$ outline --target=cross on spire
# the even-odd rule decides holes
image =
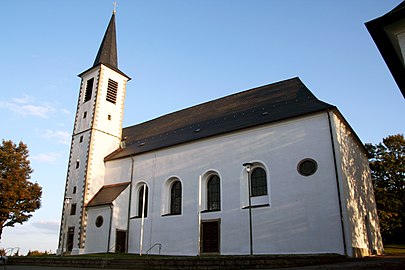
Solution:
[[[114,6],[113,13],[116,14],[117,2],[118,1],[114,0],[113,4]]]

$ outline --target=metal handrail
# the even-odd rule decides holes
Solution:
[[[4,251],[4,255],[7,256],[13,256],[15,254],[14,251],[14,250],[18,250],[15,252],[19,252],[20,248],[21,247],[15,247],[11,248],[6,248]]]
[[[147,255],[149,252],[150,251],[156,246],[160,247],[159,248],[159,256],[161,254],[162,244],[160,243],[156,243],[150,247],[146,252]]]

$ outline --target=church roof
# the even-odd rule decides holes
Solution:
[[[175,145],[205,138],[286,119],[334,108],[334,106],[318,100],[302,82],[298,77],[271,84],[234,94],[172,113],[160,117],[140,124],[124,128],[122,137],[124,146],[118,149],[106,157],[106,161],[134,155]]]
[[[118,69],[117,52],[116,35],[115,18],[115,14],[114,12],[110,20],[106,31],[101,44],[94,62],[93,67],[98,65],[100,64],[104,64],[106,65]]]
[[[405,0],[392,10],[380,17],[365,23],[368,30],[396,82],[405,99],[405,63],[396,35],[400,32],[404,30],[405,14]]]
[[[125,183],[121,183],[103,186],[86,205],[88,207],[106,205],[112,204],[112,203],[126,188],[130,183],[131,182],[123,182]]]
[[[115,13],[113,13],[105,33],[99,49],[92,67],[88,69],[77,76],[80,76],[90,70],[102,64],[114,70],[129,79],[131,78],[118,69],[118,63],[116,35],[115,17]]]

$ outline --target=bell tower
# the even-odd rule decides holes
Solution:
[[[92,67],[78,75],[81,81],[70,151],[65,190],[58,248],[58,254],[64,253],[81,254],[85,248],[87,217],[85,205],[104,184],[104,157],[115,150],[120,146],[122,131],[122,126],[126,85],[130,78],[118,69],[115,19],[115,8]]]

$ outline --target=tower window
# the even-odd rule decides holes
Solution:
[[[114,104],[116,104],[117,94],[118,87],[118,83],[117,82],[110,79],[108,81],[107,93],[106,100]]]
[[[83,114],[83,118],[86,118],[87,116],[87,112],[86,110]]]
[[[92,95],[92,91],[94,82],[94,78],[92,78],[88,80],[86,86],[85,94],[84,98],[84,102],[86,102],[90,100]]]
[[[80,136],[79,143],[82,143],[83,141],[83,136]]]
[[[78,159],[76,162],[76,169],[79,168],[79,164],[80,164]]]
[[[76,204],[72,204],[71,207],[70,215],[75,215],[76,213]]]
[[[108,120],[111,120],[111,115],[109,113],[108,118]]]
[[[77,186],[74,186],[73,189],[72,193],[75,194],[76,194],[77,190]]]

